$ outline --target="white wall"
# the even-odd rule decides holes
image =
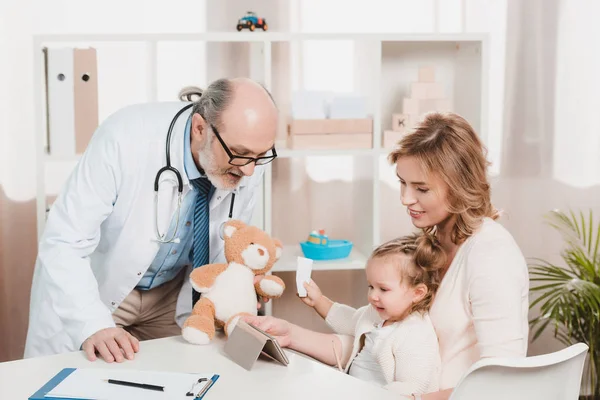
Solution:
[[[96,1],[82,0],[59,0],[53,1],[33,0],[13,1],[2,0],[0,4],[0,361],[8,360],[22,357],[28,315],[29,293],[36,250],[36,209],[35,205],[36,187],[36,144],[34,132],[33,97],[33,43],[32,38],[33,34],[164,32],[201,32],[205,26],[205,2],[197,0],[147,1],[134,2],[111,0]],[[116,103],[109,101],[100,107],[103,113],[108,113]]]
[[[0,41],[2,47],[0,70],[0,149],[2,156],[0,162],[0,182],[10,199],[27,200],[35,197],[34,125],[32,116],[33,74],[33,64],[32,34],[91,33],[121,33],[196,32],[205,30],[205,2],[196,0],[151,1],[133,2],[114,0],[93,1],[87,0],[59,0],[55,1],[26,0],[18,2],[0,1]],[[14,175],[12,165],[19,165],[19,175]],[[104,115],[111,111],[101,107]]]
[[[501,174],[494,182],[494,201],[509,213],[505,223],[515,236],[526,256],[556,259],[560,241],[541,221],[541,213],[556,207],[600,207],[599,183],[600,169],[598,154],[600,147],[598,128],[594,118],[598,105],[597,87],[598,83],[598,25],[594,20],[598,13],[598,4],[561,0],[553,2],[560,5],[558,56],[554,79],[556,111],[546,117],[553,118],[552,135],[541,138],[550,144],[554,158],[549,166],[550,175],[524,173],[539,155],[537,150],[507,148],[503,119],[505,108],[505,69],[507,65],[505,53],[507,27],[506,4],[520,0],[258,0],[209,0],[136,1],[110,0],[97,1],[81,0],[3,0],[0,4],[0,186],[12,204],[0,202],[0,244],[7,238],[31,233],[19,230],[25,223],[8,219],[15,204],[30,204],[35,197],[35,147],[33,109],[33,61],[32,35],[56,33],[198,32],[206,29],[233,30],[233,20],[246,10],[253,10],[269,19],[271,29],[279,31],[334,32],[490,32],[490,39],[488,136],[486,140],[494,173],[499,175],[502,162],[514,167],[510,175]],[[335,70],[310,68],[304,71],[311,74],[300,81],[308,84],[337,78]],[[316,65],[323,50],[310,49],[296,67]],[[537,114],[521,106],[529,116],[516,119],[511,126],[516,132]],[[158,97],[167,97],[183,81],[168,80]],[[332,85],[356,85],[356,80],[341,75]],[[548,348],[544,342],[533,347],[533,353],[545,352]],[[339,60],[348,60],[354,49],[348,47]],[[277,51],[284,59],[290,55],[290,49],[282,48]],[[280,91],[284,94],[294,87],[288,82]],[[16,261],[5,268],[25,268]],[[539,88],[548,82],[526,82]],[[548,43],[541,34],[538,48]],[[544,124],[531,128],[544,133]],[[6,263],[7,256],[0,253],[0,262]],[[173,62],[165,62],[164,69],[172,68]],[[193,57],[201,57],[201,48]],[[523,105],[517,98],[516,107]],[[521,65],[521,70],[527,70],[527,65]],[[208,70],[199,74],[211,75]],[[112,106],[106,105],[103,114]]]

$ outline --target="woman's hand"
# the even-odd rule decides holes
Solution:
[[[288,321],[270,316],[244,316],[240,318],[249,324],[250,324],[262,330],[275,338],[281,347],[288,347],[291,345],[292,325]]]
[[[323,295],[320,289],[316,283],[311,279],[310,282],[304,282],[304,287],[307,292],[307,297],[301,297],[301,300],[306,304],[311,307],[315,307],[321,298],[322,300]]]

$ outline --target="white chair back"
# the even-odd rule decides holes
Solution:
[[[480,360],[473,365],[462,378],[454,390],[450,400],[564,400],[578,400],[585,359],[587,354],[588,346],[582,343],[578,343],[559,351],[543,355],[520,358],[489,358]]]

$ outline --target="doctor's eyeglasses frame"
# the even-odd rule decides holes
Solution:
[[[253,162],[257,165],[264,165],[269,163],[274,160],[277,156],[276,150],[274,146],[271,150],[273,154],[268,156],[258,157],[251,157],[234,155],[225,143],[219,133],[216,127],[212,124],[210,124],[211,128],[215,134],[216,137],[225,151],[229,157],[229,164],[236,166],[244,166],[249,164]]]

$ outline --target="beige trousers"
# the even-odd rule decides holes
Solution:
[[[177,299],[184,279],[186,268],[182,268],[182,271],[172,280],[158,287],[148,290],[142,290],[134,289],[124,300],[112,315],[116,325],[123,328],[139,340],[147,340],[179,335],[181,334],[181,328],[175,323],[175,315]]]

